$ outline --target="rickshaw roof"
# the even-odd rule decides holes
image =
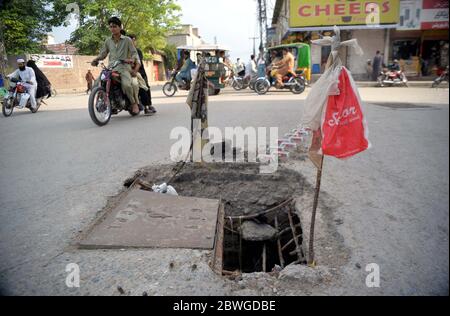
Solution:
[[[176,48],[179,50],[198,51],[230,51],[228,47],[220,45],[204,44],[200,45],[194,46],[180,46]]]
[[[285,48],[300,47],[298,46],[305,47],[309,47],[311,46],[305,43],[291,43],[293,44],[288,44],[280,45],[268,48],[268,50],[280,49]]]

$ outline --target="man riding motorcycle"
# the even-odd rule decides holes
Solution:
[[[283,59],[279,62],[273,65],[272,76],[276,78],[276,87],[279,89],[283,87],[283,77],[289,74],[290,73],[294,74],[295,60],[294,56],[292,54],[289,50],[288,48],[283,48]]]
[[[120,73],[122,90],[128,98],[131,104],[133,114],[139,114],[140,110],[138,104],[139,100],[135,98],[139,93],[139,87],[137,83],[131,79],[132,77],[136,77],[141,65],[137,51],[130,38],[121,34],[122,23],[119,18],[113,17],[108,20],[109,28],[112,34],[105,42],[97,58],[92,61],[92,66],[97,66],[100,60],[105,59],[109,55],[109,61],[111,65],[115,62],[121,60],[125,60],[129,63],[123,63],[116,67],[116,71]],[[129,64],[134,64],[133,69]]]
[[[30,67],[26,67],[24,59],[18,58],[17,63],[18,69],[13,72],[6,77],[11,78],[15,78],[21,80],[23,84],[27,90],[27,92],[30,96],[30,103],[32,108],[35,109],[37,108],[36,95],[37,87],[37,83],[36,76],[34,70]]]
[[[190,83],[192,79],[191,76],[191,69],[195,69],[195,65],[191,59],[190,56],[190,52],[185,50],[182,56],[184,60],[184,62],[181,68],[176,76],[176,81],[178,82],[182,82],[180,81],[185,80],[189,88],[190,84]]]

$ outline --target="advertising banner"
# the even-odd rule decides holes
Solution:
[[[36,62],[36,65],[40,68],[73,68],[73,56],[69,55],[64,55],[42,54],[36,54],[31,56]]]

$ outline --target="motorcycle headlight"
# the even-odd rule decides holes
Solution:
[[[102,76],[100,78],[102,81],[106,79],[106,75],[104,73],[100,75]]]

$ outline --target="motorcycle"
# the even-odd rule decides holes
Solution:
[[[171,80],[165,83],[163,87],[163,92],[167,97],[171,97],[175,95],[175,94],[178,90],[182,90],[189,91],[190,89],[190,83],[183,79],[181,81],[177,81],[176,77],[178,73],[176,70],[171,76]]]
[[[443,81],[447,81],[448,84],[449,82],[449,66],[447,66],[445,70],[440,74],[440,76],[433,81],[432,88],[435,88],[440,85]]]
[[[242,83],[243,83],[242,88],[244,90],[248,88],[249,88],[254,91],[255,91],[255,86],[258,79],[258,75],[257,77],[256,75],[251,77],[249,76],[244,77]]]
[[[244,85],[244,78],[240,76],[238,76],[233,73],[228,81],[228,83],[234,90],[238,91],[243,89]]]
[[[99,126],[104,126],[109,123],[112,115],[116,115],[123,111],[128,111],[131,116],[136,116],[140,113],[133,113],[131,103],[126,95],[122,92],[120,74],[116,71],[114,69],[121,64],[129,64],[130,62],[123,60],[118,60],[108,67],[106,67],[102,62],[103,69],[100,76],[97,80],[93,89],[90,94],[88,106],[90,117],[95,124]]]
[[[33,113],[36,113],[39,109],[43,98],[36,99],[36,108],[31,107],[30,95],[27,91],[25,86],[23,82],[15,78],[11,78],[10,88],[7,95],[4,98],[2,105],[2,112],[5,117],[8,117],[12,115],[15,107],[20,109],[27,108]]]
[[[288,89],[294,94],[300,94],[304,92],[306,87],[306,82],[304,76],[301,74],[290,73],[284,76],[282,81],[284,87],[276,89]],[[267,93],[271,87],[276,87],[276,79],[272,77],[261,77],[256,81],[255,86],[255,90],[259,95],[263,95]]]
[[[392,86],[397,85],[403,85],[408,88],[408,80],[405,75],[403,71],[399,70],[392,70],[384,69],[384,70],[380,72],[380,74],[377,79],[379,87],[383,87],[386,85]]]

